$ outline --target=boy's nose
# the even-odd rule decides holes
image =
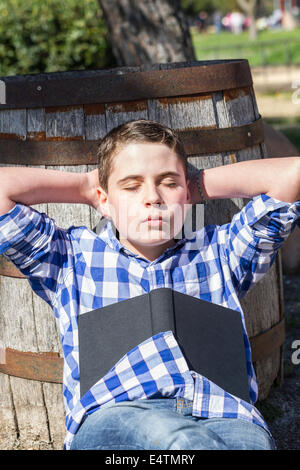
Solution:
[[[155,185],[148,185],[145,187],[144,196],[144,203],[147,204],[161,204],[163,201],[160,193],[158,189]]]

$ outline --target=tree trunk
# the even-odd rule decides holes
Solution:
[[[256,10],[257,0],[237,0],[237,2],[239,6],[243,11],[250,19],[249,33],[250,39],[255,40],[257,36],[256,19],[255,14]]]
[[[250,16],[249,34],[251,40],[255,40],[257,37],[257,33],[256,22],[255,15],[253,14],[251,15]]]
[[[136,66],[144,64],[162,63],[194,60],[194,53],[187,20],[180,6],[179,0],[98,0],[108,27],[114,55],[119,66]]]

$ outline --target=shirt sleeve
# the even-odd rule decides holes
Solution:
[[[277,253],[285,241],[299,223],[300,211],[300,201],[289,203],[280,201],[263,194],[261,194],[249,202],[240,212],[235,215],[230,223],[220,227],[220,243],[224,250],[224,255],[229,265],[233,282],[236,290],[241,299],[251,287],[260,280],[273,264]]]
[[[52,307],[55,300],[55,296],[59,282],[63,274],[64,267],[68,265],[68,253],[71,249],[70,242],[67,231],[57,227],[55,221],[45,213],[41,213],[32,207],[17,203],[10,211],[5,214],[0,216],[0,253],[6,258],[11,261],[28,280],[35,293],[42,298]]]

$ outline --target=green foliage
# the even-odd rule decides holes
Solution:
[[[240,4],[239,6],[238,0],[180,0],[183,9],[187,15],[191,17],[195,17],[200,11],[205,11],[209,14],[216,10],[218,10],[224,15],[229,12],[236,10],[241,11]],[[274,4],[273,0],[257,0],[256,7],[256,12],[257,16],[271,15],[274,8]]]
[[[213,11],[214,10],[214,6],[212,1],[206,0],[181,0],[181,6],[187,15],[191,17],[195,17],[200,11],[205,11],[209,13]]]
[[[11,75],[71,70],[89,69],[114,66],[114,60],[108,38],[107,29],[100,9],[97,0],[69,0],[65,2],[58,0],[1,0],[0,5],[0,75]]]
[[[225,14],[229,11],[232,11],[238,9],[237,0],[181,0],[181,6],[187,15],[191,17],[195,17],[200,11],[205,11],[209,14],[216,10],[218,10]]]

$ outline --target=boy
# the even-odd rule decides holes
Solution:
[[[80,399],[78,356],[78,316],[82,313],[142,294],[158,287],[166,287],[237,310],[243,315],[239,300],[268,270],[275,258],[276,252],[295,226],[300,214],[300,157],[248,161],[206,170],[197,178],[187,179],[186,157],[182,145],[172,130],[152,121],[140,120],[127,123],[112,130],[99,145],[99,170],[81,174],[30,168],[0,168],[0,252],[12,260],[28,280],[34,291],[52,307],[58,322],[64,354],[64,396],[67,434],[64,449],[274,449],[274,442],[262,417],[253,405],[257,398],[257,387],[248,337],[244,326],[244,332],[251,405],[229,394],[195,371],[190,371],[172,332],[161,332],[130,351]],[[184,222],[187,205],[201,201],[202,194],[206,199],[240,197],[254,198],[225,226],[208,226],[194,233],[192,239],[176,237]],[[57,227],[54,220],[30,207],[41,202],[74,202],[88,204],[99,210],[109,221],[98,236],[86,227],[69,227],[66,231]]]

